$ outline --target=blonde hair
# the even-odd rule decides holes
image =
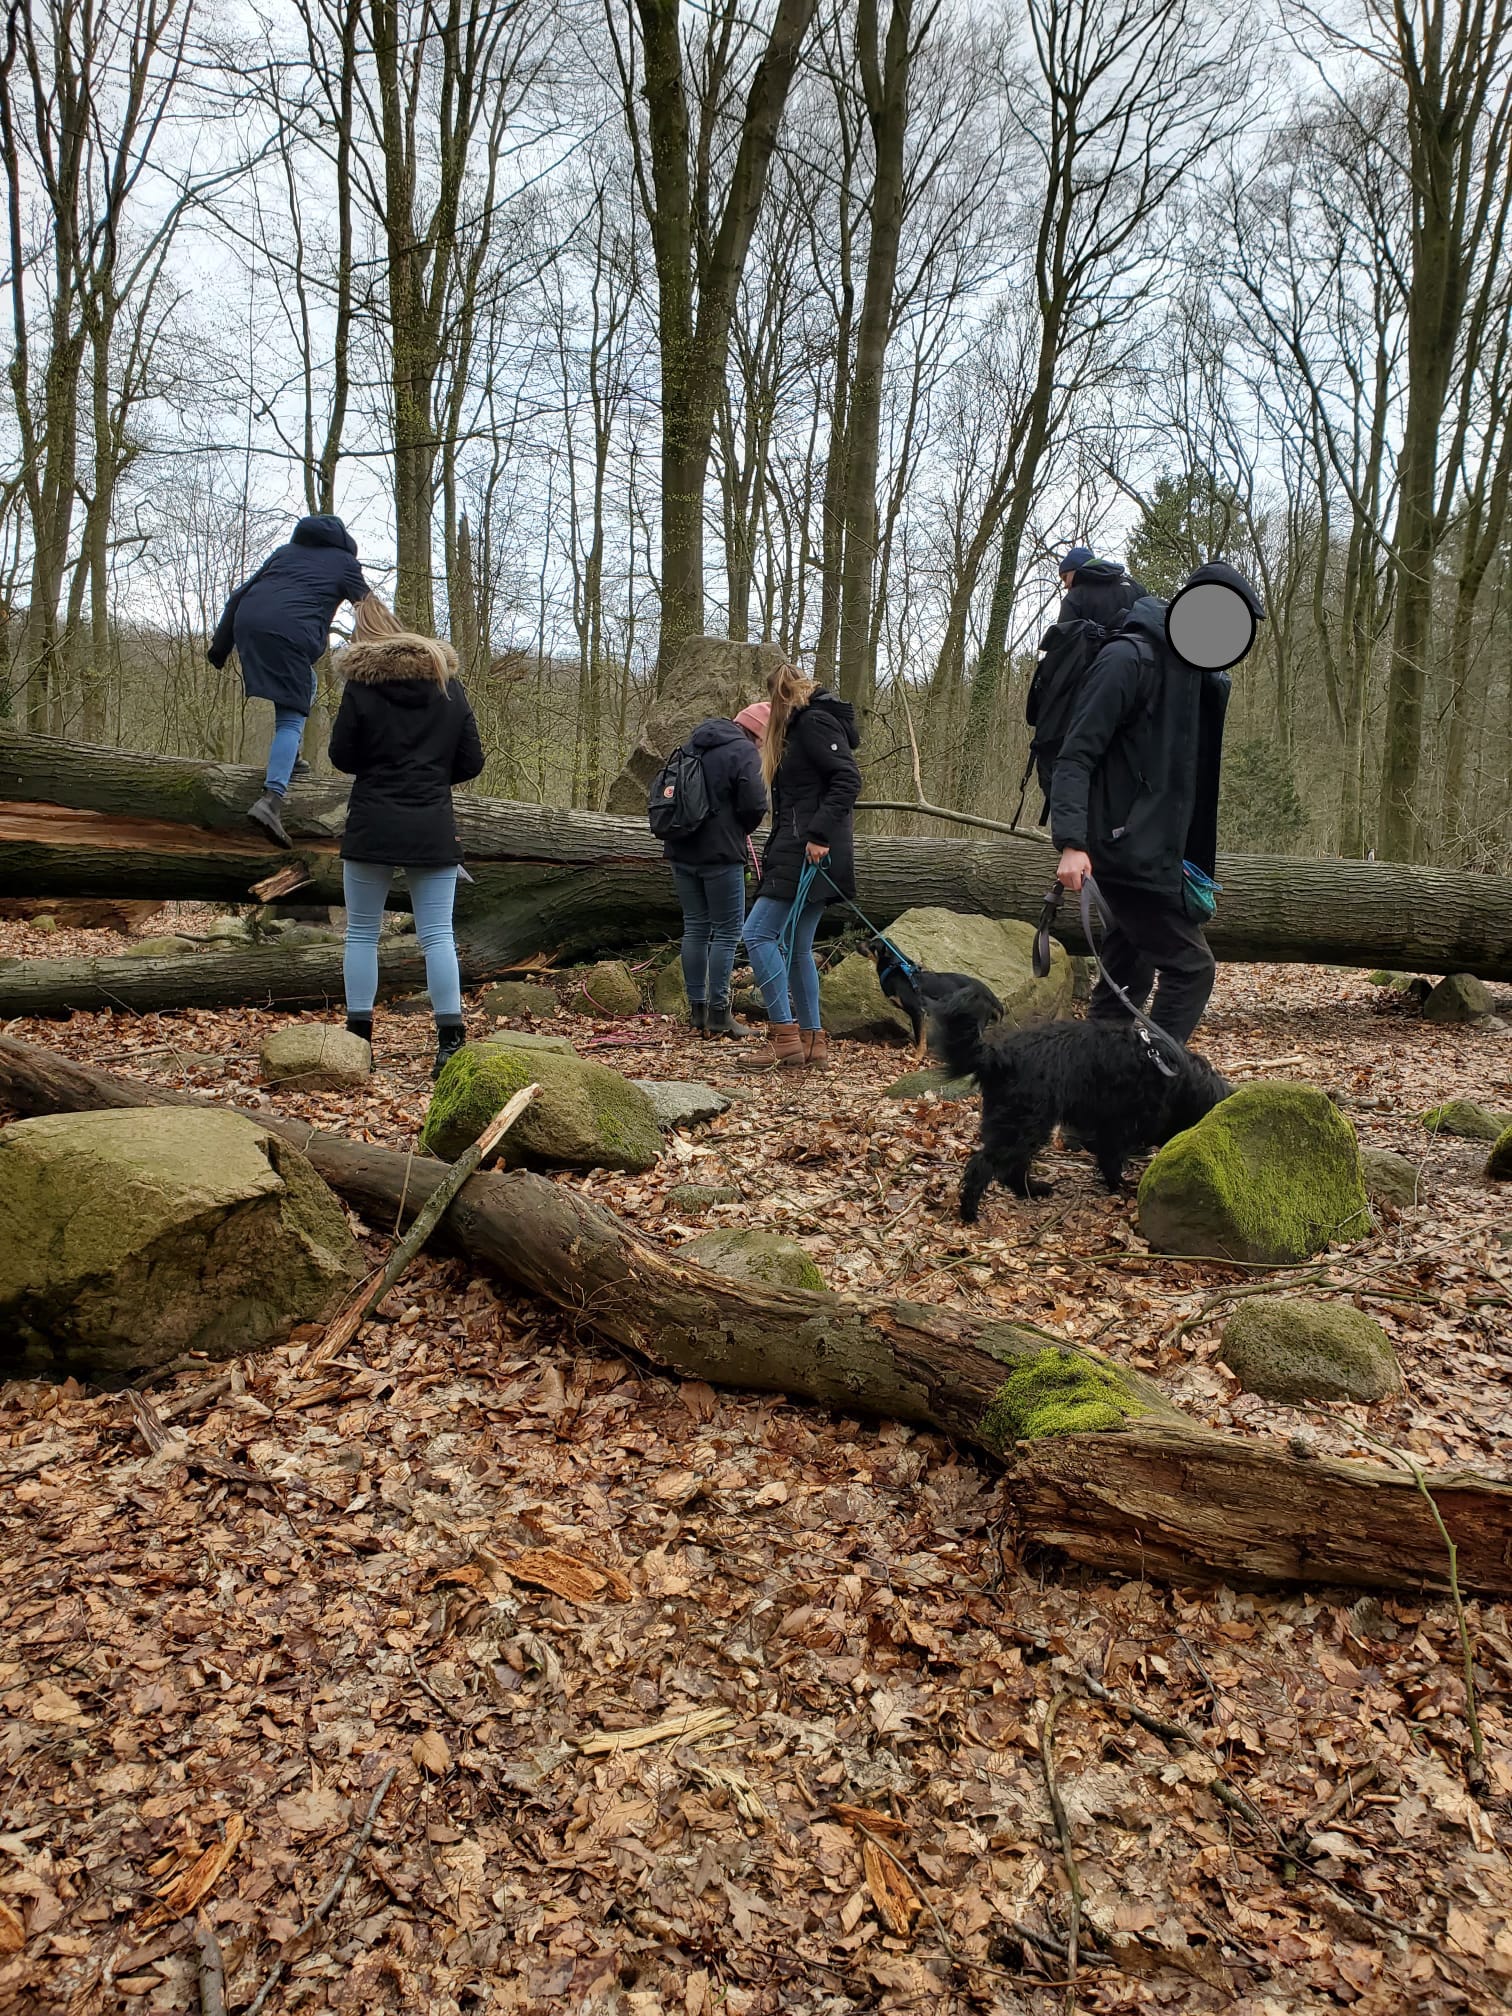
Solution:
[[[761,742],[761,760],[763,775],[769,791],[783,757],[791,715],[807,706],[818,685],[792,665],[785,663],[769,672],[767,686],[771,707]]]
[[[355,606],[353,645],[360,645],[402,642],[430,663],[431,675],[443,689],[456,668],[456,654],[448,644],[408,629],[379,596],[371,592]]]

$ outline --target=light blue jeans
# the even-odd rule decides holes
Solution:
[[[742,933],[754,977],[761,990],[770,1022],[786,1024],[796,1019],[803,1031],[820,1029],[819,977],[811,947],[826,905],[817,899],[807,903],[797,922],[790,961],[784,962],[778,943],[793,907],[787,900],[760,897],[751,907]]]
[[[310,706],[303,711],[275,704],[275,722],[265,773],[265,788],[270,794],[281,799],[285,796],[299,755],[304,731],[318,691],[317,678],[312,666],[310,676]]]
[[[457,870],[456,866],[405,867],[415,920],[417,941],[425,959],[428,991],[436,1021],[460,1022],[462,1015],[461,984],[452,926]],[[347,1011],[359,1014],[370,1014],[375,1002],[379,976],[378,947],[387,894],[395,871],[392,866],[345,860],[342,865],[347,918],[344,954],[344,981]]]

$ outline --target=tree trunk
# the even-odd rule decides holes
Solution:
[[[560,1309],[613,1346],[684,1374],[732,1387],[772,1391],[933,1427],[1009,1466],[1006,1493],[1022,1535],[1105,1570],[1178,1579],[1359,1585],[1443,1591],[1448,1559],[1428,1505],[1410,1476],[1369,1465],[1294,1457],[1278,1445],[1215,1433],[1179,1414],[1152,1382],[1093,1351],[1012,1322],[979,1323],[959,1311],[746,1284],[707,1271],[647,1241],[610,1212],[567,1186],[518,1170],[468,1181],[435,1236]],[[248,1116],[299,1145],[324,1180],[377,1224],[415,1216],[449,1172],[445,1164],[348,1141],[262,1111]],[[80,1066],[24,1043],[0,1036],[0,1101],[22,1114],[206,1102]],[[1460,1586],[1491,1597],[1512,1595],[1512,1486],[1464,1472],[1435,1473],[1426,1481],[1457,1548]],[[1034,1379],[1055,1378],[1062,1405],[1115,1389],[1128,1412],[1121,1428],[1014,1439]]]
[[[292,859],[254,837],[244,812],[262,788],[259,771],[85,747],[0,728],[0,895],[123,896],[246,902],[252,885]],[[1224,854],[1217,864],[1225,895],[1208,937],[1218,959],[1393,966],[1422,973],[1463,971],[1512,982],[1512,881],[1381,863]],[[645,822],[458,794],[457,823],[473,882],[458,890],[458,947],[475,978],[539,952],[572,956],[676,934],[680,914],[670,876]],[[1036,921],[1054,874],[1055,852],[1042,840],[984,833],[968,839],[869,836],[857,840],[859,902],[880,929],[914,906]],[[340,902],[336,842],[348,790],[344,783],[310,781],[293,791],[283,813],[317,901]],[[1071,949],[1082,949],[1078,926],[1066,915],[1058,933]]]

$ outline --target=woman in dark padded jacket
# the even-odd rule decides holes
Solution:
[[[693,832],[665,841],[664,856],[672,866],[684,922],[681,955],[691,1026],[710,1037],[734,1037],[750,1033],[730,1012],[730,981],[745,914],[745,863],[749,839],[767,813],[767,794],[757,751],[769,708],[764,701],[743,709],[734,719],[711,718],[698,725],[685,745],[699,756],[709,800],[710,814]]]
[[[744,942],[770,1018],[767,1044],[739,1060],[752,1068],[829,1066],[828,1043],[820,1024],[818,973],[811,948],[826,905],[855,894],[853,809],[863,783],[854,753],[860,742],[852,707],[787,665],[775,669],[767,680],[771,706],[762,743],[762,765],[771,795],[771,829],[763,852],[761,880],[744,929]],[[795,923],[789,957],[784,959],[779,942],[793,906],[805,865],[811,862],[821,870]]]
[[[472,709],[454,677],[458,661],[451,645],[407,631],[379,599],[370,594],[357,608],[354,643],[336,661],[346,683],[328,746],[332,766],[354,777],[341,849],[347,920],[344,969],[348,1029],[371,1042],[378,977],[378,943],[386,900],[396,866],[405,869],[437,1032],[435,1076],[464,1039],[460,978],[452,926],[454,896],[461,854],[453,817],[452,786],[479,776],[485,761]]]

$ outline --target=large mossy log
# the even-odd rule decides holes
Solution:
[[[91,748],[0,730],[0,895],[127,895],[244,901],[251,884],[290,860],[257,839],[244,820],[261,778],[249,769]],[[1380,863],[1226,855],[1218,863],[1225,894],[1209,937],[1218,958],[1361,964],[1512,980],[1512,881]],[[465,963],[477,978],[541,951],[568,956],[639,941],[677,929],[678,905],[657,844],[642,822],[458,794],[458,823],[474,882],[459,891],[458,932]],[[864,836],[856,847],[861,904],[880,927],[917,904],[1033,920],[1053,875],[1053,852],[1043,840],[976,834],[968,838]],[[307,896],[340,901],[339,837],[347,787],[340,781],[302,784],[291,795],[284,817],[311,878]],[[1066,916],[1064,940],[1079,950],[1076,920]]]
[[[1439,1591],[1447,1586],[1447,1557],[1427,1502],[1411,1477],[1373,1465],[1296,1457],[1281,1445],[1216,1433],[1180,1415],[1153,1383],[1099,1355],[1021,1323],[983,1323],[943,1308],[756,1286],[711,1273],[652,1243],[571,1187],[523,1171],[472,1178],[436,1235],[458,1251],[567,1313],[577,1328],[661,1366],[731,1387],[772,1391],[937,1428],[1007,1465],[1007,1493],[1023,1536],[1103,1569],[1164,1579],[1359,1585]],[[260,1110],[255,1119],[291,1138],[338,1193],[383,1226],[416,1213],[447,1173],[445,1165],[331,1136]],[[0,1103],[21,1114],[162,1103],[195,1104],[189,1097],[80,1066],[39,1048],[0,1036]],[[1456,1546],[1461,1587],[1494,1596],[1512,1595],[1512,1486],[1458,1471],[1426,1480]]]

